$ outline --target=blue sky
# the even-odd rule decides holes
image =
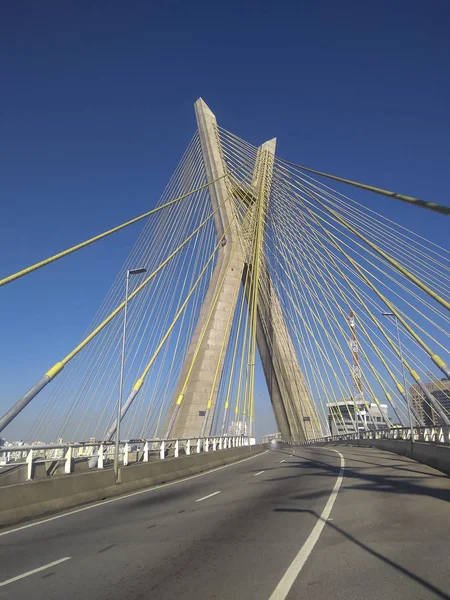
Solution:
[[[446,0],[356,2],[229,2],[219,5],[209,2],[11,2],[3,5],[0,29],[0,166],[0,272],[3,276],[153,207],[195,128],[193,102],[201,95],[211,107],[222,126],[255,144],[277,136],[277,152],[288,160],[448,205],[450,79],[448,75],[450,7]],[[141,229],[139,225],[5,288],[0,292],[0,412],[7,408],[80,338]],[[424,234],[447,246],[448,227],[442,218],[414,209],[373,195],[364,202],[417,231],[425,222]],[[266,405],[260,416],[262,429],[271,429],[270,411]]]

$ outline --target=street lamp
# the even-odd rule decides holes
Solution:
[[[116,483],[118,480],[119,447],[120,437],[120,432],[121,410],[122,406],[123,384],[124,367],[125,357],[125,342],[126,338],[127,316],[129,281],[130,275],[136,275],[144,273],[148,270],[144,268],[133,269],[127,270],[126,278],[124,312],[123,327],[121,363],[119,386],[119,395],[117,405],[117,417],[115,437],[114,469]]]
[[[403,387],[404,387],[407,405],[409,421],[411,432],[411,446],[413,445],[414,437],[413,422],[411,408],[410,403],[410,399],[407,388],[406,378],[404,365],[403,361],[403,357],[401,341],[398,317],[394,313],[390,312],[383,312],[382,316],[390,317],[394,317],[396,329],[398,346],[402,372],[403,383]]]

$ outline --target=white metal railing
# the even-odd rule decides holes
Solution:
[[[68,474],[74,472],[77,459],[88,459],[90,468],[102,469],[113,462],[114,452],[114,441],[102,442],[90,442],[37,445],[5,446],[0,447],[0,476],[6,467],[14,467],[26,465],[26,480],[34,479],[35,465],[50,463],[64,464],[64,473]],[[142,439],[121,441],[119,445],[119,459],[123,466],[140,462],[149,462],[151,455],[157,460],[163,460],[169,456],[177,458],[182,455],[222,450],[255,444],[254,439],[244,436],[217,436],[213,437],[173,439]]]
[[[374,440],[381,440],[385,439],[392,440],[400,440],[407,441],[412,439],[417,442],[423,442],[433,444],[450,444],[449,433],[450,427],[443,425],[442,426],[422,427],[414,427],[411,435],[411,427],[397,427],[386,429],[370,430],[357,433],[350,433],[319,438],[304,443],[308,444],[320,442],[345,441],[349,441],[361,439]]]

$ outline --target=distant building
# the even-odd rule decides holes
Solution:
[[[327,403],[328,409],[328,418],[331,435],[339,435],[347,433],[356,433],[355,408],[355,402],[351,399],[341,401],[332,403]],[[365,402],[359,401],[356,404],[359,411],[358,422],[358,430],[361,431],[367,429],[375,429],[375,422],[378,429],[387,428],[386,420],[388,415],[386,404],[367,403],[367,410]]]
[[[411,403],[414,408],[426,426],[439,425],[443,424],[443,420],[434,408],[430,406],[428,401],[417,383],[410,386],[409,391]],[[424,384],[428,390],[436,399],[441,406],[443,412],[450,418],[450,380],[446,378],[440,380],[425,382]]]
[[[232,436],[244,436],[248,435],[248,426],[246,421],[232,421],[229,428],[229,435]]]
[[[280,441],[282,440],[282,436],[280,432],[275,432],[277,433],[267,434],[263,436],[262,437],[261,443],[269,443],[272,441]]]

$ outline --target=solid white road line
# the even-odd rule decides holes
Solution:
[[[287,596],[291,588],[317,542],[329,516],[338,494],[343,478],[345,463],[343,455],[338,451],[333,449],[340,457],[340,470],[339,474],[327,503],[310,535],[287,570],[272,594],[269,600],[284,600]]]
[[[0,587],[2,587],[10,584],[24,578],[57,565],[63,562],[70,560],[71,557],[65,557],[50,563],[22,574],[7,580],[0,583]]]
[[[264,470],[263,470],[259,472],[254,474],[254,476],[257,476],[265,472]]]
[[[148,488],[127,494],[119,496],[93,504],[61,514],[5,531],[0,533],[0,537],[19,531],[65,517],[104,505],[122,500],[131,497],[145,493],[149,493],[169,486],[180,484],[187,481],[210,474],[211,473],[242,463],[260,456],[268,452],[267,450],[256,455],[225,465],[194,475],[172,482]]]
[[[213,493],[201,498],[196,500],[195,502],[200,502],[207,499],[212,497],[220,493],[221,493],[221,491],[217,491]]]
[[[285,459],[284,459],[280,461],[280,463],[284,463],[285,461]]]

